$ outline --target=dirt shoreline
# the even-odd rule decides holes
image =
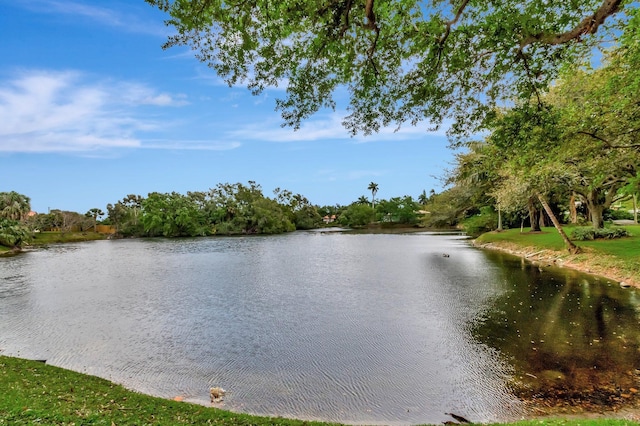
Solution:
[[[631,287],[640,288],[640,277],[616,269],[602,264],[608,262],[600,262],[608,256],[600,254],[596,254],[587,249],[583,249],[583,252],[579,254],[570,254],[566,251],[561,251],[546,249],[541,249],[534,247],[524,247],[517,244],[506,242],[478,243],[475,239],[470,242],[475,247],[490,250],[494,250],[518,256],[543,267],[549,267],[554,266],[567,268],[597,276],[607,280],[619,283],[622,287]]]

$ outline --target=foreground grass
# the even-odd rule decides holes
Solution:
[[[106,380],[47,365],[40,362],[0,356],[0,425],[31,425],[35,424],[54,425],[170,425],[192,424],[199,425],[211,424],[226,425],[281,425],[285,426],[312,425],[326,425],[330,423],[312,422],[290,419],[261,417],[235,413],[208,407],[147,396],[127,390]],[[521,426],[542,425],[615,425],[629,425],[638,423],[620,419],[589,419],[579,420],[557,419],[545,419],[516,422],[511,424]]]
[[[169,425],[192,424],[247,425],[312,425],[315,423],[292,420],[255,417],[192,404],[178,402],[144,395],[130,391],[106,380],[47,365],[40,362],[0,356],[0,425],[30,425],[34,424],[57,425]]]
[[[582,249],[582,253],[577,255],[570,255],[566,252],[561,237],[554,228],[543,228],[541,233],[529,233],[526,227],[522,233],[519,229],[512,229],[499,232],[492,232],[484,234],[477,238],[475,242],[479,245],[490,244],[499,247],[510,249],[515,252],[524,253],[535,253],[541,251],[552,251],[546,255],[564,262],[567,266],[571,266],[616,280],[640,284],[640,233],[640,225],[625,226],[633,236],[618,239],[585,241],[573,241]],[[568,226],[564,230],[570,235],[572,227]]]

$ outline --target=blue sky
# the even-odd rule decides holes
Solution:
[[[411,195],[416,197],[424,190],[443,188],[439,178],[454,159],[444,133],[428,133],[426,124],[421,127],[407,126],[395,134],[392,127],[370,137],[351,137],[340,124],[346,104],[339,104],[337,112],[325,111],[305,122],[299,131],[281,127],[281,116],[274,110],[275,100],[285,94],[274,87],[256,98],[245,87],[229,87],[210,69],[198,62],[187,48],[160,49],[172,29],[164,26],[165,15],[141,0],[82,1],[78,0],[0,0],[0,164],[2,169],[0,191],[16,191],[31,197],[33,211],[57,209],[85,212],[94,206],[102,209],[130,194],[146,195],[150,192],[205,191],[219,183],[257,181],[269,197],[277,186],[304,195],[314,204],[348,204],[362,195],[370,195],[366,188],[371,181],[379,184],[378,198]]]

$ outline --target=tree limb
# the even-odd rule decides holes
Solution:
[[[463,0],[462,4],[459,7],[454,18],[450,20],[445,23],[446,27],[445,31],[441,37],[438,42],[441,46],[445,43],[451,32],[452,26],[456,24],[459,20],[464,10],[468,4],[470,0]]]
[[[516,56],[516,60],[522,60],[525,71],[531,87],[537,99],[538,108],[541,108],[543,103],[539,92],[534,82],[535,78],[530,68],[529,63],[527,59],[527,55],[521,50],[519,50]]]
[[[640,148],[640,143],[629,144],[623,145],[614,145],[609,141],[591,132],[579,131],[576,133],[586,135],[603,142],[607,145],[608,148],[620,149],[629,148]],[[618,136],[626,135],[634,133],[640,131],[640,129],[634,129],[629,131],[618,134]]]
[[[365,9],[365,15],[367,19],[367,23],[365,25],[366,28],[375,30],[379,31],[376,21],[376,19],[374,9],[374,0],[366,0]]]
[[[365,9],[365,14],[367,21],[364,25],[365,28],[373,30],[375,33],[375,37],[367,53],[369,61],[373,67],[375,74],[378,75],[378,70],[373,58],[376,48],[380,34],[380,29],[376,22],[376,18],[374,8],[374,0],[366,0]]]
[[[444,45],[449,36],[450,36],[452,27],[458,22],[461,17],[464,10],[468,4],[470,0],[463,0],[460,6],[459,6],[453,19],[450,20],[445,23],[446,28],[444,32],[437,42],[438,46],[436,64],[434,69],[438,69],[440,65],[442,57],[442,53],[444,49]]]
[[[352,1],[348,0],[345,8],[344,15],[344,22],[340,32],[341,38],[345,34],[349,27],[350,23],[349,16],[352,6]]]
[[[576,133],[586,135],[603,142],[610,148],[614,146],[607,140],[595,134],[595,133],[583,131],[579,131]]]
[[[582,35],[589,34],[595,34],[600,26],[610,16],[620,11],[620,7],[624,0],[604,0],[601,6],[591,15],[584,18],[577,26],[570,30],[562,33],[557,34],[541,33],[529,35],[522,40],[520,44],[520,49],[534,43],[540,43],[550,45],[557,45],[566,43],[572,40],[579,40]]]

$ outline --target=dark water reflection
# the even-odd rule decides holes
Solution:
[[[455,412],[477,422],[517,418],[526,410],[515,394],[535,380],[566,380],[582,367],[618,373],[627,373],[637,365],[637,292],[595,283],[591,277],[563,272],[541,272],[500,255],[472,249],[460,236],[427,234],[367,235],[312,232],[272,237],[113,241],[65,245],[0,260],[0,351],[5,354],[42,359],[56,365],[105,377],[140,391],[169,398],[180,395],[193,402],[208,403],[208,387],[221,386],[229,390],[223,408],[259,414],[370,424],[438,423],[449,419],[444,412]]]
[[[617,284],[568,270],[556,269],[542,269],[518,259],[495,254],[490,259],[502,265],[509,288],[493,302],[482,321],[478,322],[474,334],[479,340],[499,350],[515,368],[514,378],[522,395],[526,397],[544,397],[556,402],[594,404],[604,408],[632,399],[637,392],[640,363],[640,338],[639,317],[640,299],[637,291],[622,288]]]

